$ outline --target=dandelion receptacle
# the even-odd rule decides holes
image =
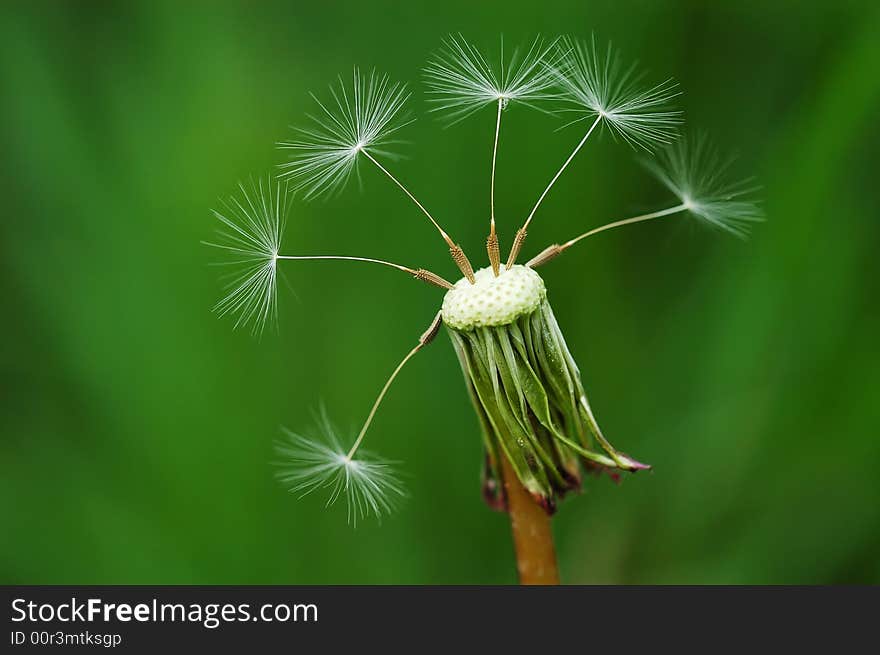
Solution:
[[[576,362],[551,307],[551,293],[536,270],[588,238],[618,227],[684,215],[741,238],[763,216],[751,196],[754,188],[749,181],[729,181],[730,160],[720,159],[704,137],[679,137],[681,113],[671,106],[679,92],[671,79],[648,85],[633,67],[624,67],[612,47],[600,49],[594,40],[538,39],[493,59],[459,35],[449,37],[431,57],[423,72],[431,111],[452,124],[492,108],[486,142],[488,235],[485,241],[486,266],[475,268],[465,250],[398,174],[397,133],[411,121],[405,109],[410,96],[405,86],[375,72],[364,74],[355,69],[349,81],[340,78],[325,97],[314,96],[316,106],[309,125],[278,146],[286,155],[275,180],[262,179],[240,187],[215,213],[220,225],[217,238],[209,243],[227,256],[227,288],[214,310],[259,333],[278,322],[277,268],[325,261],[377,265],[403,273],[434,288],[439,306],[437,313],[389,375],[356,434],[341,435],[323,411],[314,433],[286,431],[277,446],[278,479],[297,496],[325,492],[327,506],[344,499],[353,525],[370,515],[389,514],[406,493],[392,463],[362,448],[376,412],[408,361],[431,343],[445,326],[462,371],[484,442],[482,494],[489,506],[510,516],[520,582],[543,584],[559,582],[549,519],[563,498],[586,483],[586,474],[607,473],[612,480],[649,467],[612,446],[599,427]],[[454,283],[427,268],[362,255],[288,252],[282,242],[292,196],[298,194],[307,199],[338,192],[355,175],[362,176],[361,166],[392,184],[441,237],[460,278]],[[672,196],[668,206],[607,222],[521,258],[532,221],[575,157],[604,132],[640,153],[646,168]],[[578,131],[560,166],[549,173],[549,180],[512,236],[510,251],[502,258],[495,207],[497,162],[501,149],[503,116],[520,107],[568,117],[564,127]]]

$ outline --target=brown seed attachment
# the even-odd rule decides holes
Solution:
[[[426,331],[420,336],[419,341],[420,347],[429,344],[437,335],[442,325],[442,313],[438,311],[433,321]]]
[[[463,250],[459,245],[455,244],[449,247],[449,251],[454,261],[462,273],[472,285],[476,281],[472,267],[470,262]]]
[[[414,277],[417,279],[444,289],[452,289],[453,285],[445,279],[434,273],[425,269],[420,269],[414,270]]]
[[[527,262],[526,266],[530,268],[536,268],[550,261],[563,252],[563,248],[558,244],[553,244],[546,248],[540,253]]]
[[[527,232],[524,227],[517,230],[515,237],[506,266],[507,269],[512,268],[518,257],[523,244],[527,236]]]
[[[500,249],[497,235],[494,231],[487,237],[486,246],[489,259],[493,272],[496,277],[499,275],[500,267]]]

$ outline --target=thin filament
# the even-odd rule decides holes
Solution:
[[[431,222],[438,231],[449,246],[454,247],[455,245],[449,236],[441,227],[433,217],[427,210],[403,184],[395,177],[379,162],[365,149],[361,147],[361,152],[387,176],[412,200]]]
[[[346,456],[346,459],[351,460],[359,447],[371,423],[378,408],[391,385],[398,374],[405,365],[422,347],[424,343],[420,341],[400,362],[386,382],[374,403],[360,432],[352,447]]]
[[[551,180],[539,198],[525,222],[522,229],[526,230],[538,208],[549,191],[588,139],[595,128],[603,117],[603,115],[599,114],[587,132]]]
[[[355,261],[373,263],[379,264],[397,269],[415,275],[417,271],[408,267],[395,263],[377,259],[349,256],[286,256],[278,255],[275,259],[282,260],[336,260]]]
[[[277,255],[275,260],[337,260],[373,263],[389,267],[408,273],[416,279],[441,288],[448,289],[454,288],[452,284],[440,276],[428,270],[421,268],[415,269],[388,261],[370,258],[347,256],[287,256]]]
[[[650,220],[686,211],[689,207],[685,204],[681,204],[669,208],[625,219],[606,224],[584,233],[568,241],[560,246],[560,251],[570,247],[579,241],[595,234],[618,227]]]
[[[499,98],[493,148],[490,193],[490,234],[495,234],[495,188],[496,166],[497,154],[499,139],[503,102],[503,98]]]

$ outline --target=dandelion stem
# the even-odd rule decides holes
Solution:
[[[684,204],[680,204],[669,208],[637,216],[609,223],[586,232],[568,241],[560,246],[560,252],[572,246],[581,240],[604,231],[623,226],[650,220],[682,212],[688,210],[688,205]]]
[[[501,465],[520,583],[524,585],[551,585],[560,584],[555,550],[549,516],[522,485],[505,455],[500,454]]]
[[[499,276],[500,266],[500,255],[495,222],[495,183],[497,154],[503,105],[504,99],[499,96],[498,103],[492,158],[490,193],[490,232],[487,242],[487,249],[490,262],[495,276]]]
[[[574,149],[554,176],[541,195],[520,230],[524,235],[534,215],[549,191],[588,139],[595,128],[603,117],[603,114],[599,114],[576,147]],[[505,268],[509,269],[514,265],[519,252],[519,248],[515,246],[511,251]],[[520,240],[519,247],[521,247],[524,238]]]

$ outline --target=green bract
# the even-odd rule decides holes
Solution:
[[[502,452],[508,459],[523,485],[550,514],[554,511],[558,500],[567,492],[580,486],[582,468],[592,471],[619,469],[633,471],[648,467],[616,451],[604,437],[595,420],[582,385],[579,371],[555,319],[540,276],[527,267],[517,266],[495,278],[489,268],[478,271],[476,286],[464,280],[448,292],[443,304],[442,314],[461,365],[469,391],[482,426],[487,454],[483,485],[484,496],[491,506],[502,509],[505,505],[498,458]],[[506,323],[494,320],[502,315],[510,317]],[[462,301],[461,292],[467,293],[467,301]],[[595,443],[603,452],[596,452]]]

